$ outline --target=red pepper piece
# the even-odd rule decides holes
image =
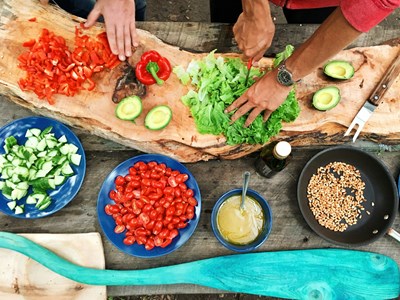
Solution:
[[[36,42],[36,40],[34,39],[32,39],[23,43],[23,47],[32,47]]]
[[[146,85],[150,85],[156,83],[162,85],[164,81],[168,79],[171,73],[172,68],[168,60],[164,57],[162,57],[157,51],[151,50],[146,52],[142,55],[140,60],[136,67],[135,73],[139,81]]]

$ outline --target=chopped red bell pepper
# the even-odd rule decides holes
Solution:
[[[92,77],[94,73],[100,72],[106,67],[110,69],[114,68],[120,64],[118,57],[111,52],[105,33],[99,34],[96,39],[91,38],[87,35],[83,35],[81,27],[76,27],[75,36],[75,49],[71,52],[68,48],[64,38],[55,34],[44,28],[41,33],[38,40],[32,39],[23,43],[23,46],[30,49],[18,56],[19,63],[18,67],[26,71],[27,76],[17,81],[22,91],[34,91],[40,99],[46,98],[50,104],[54,104],[53,94],[63,94],[67,96],[73,96],[81,90],[86,89],[90,91],[94,89],[96,85]]]
[[[144,53],[141,57],[141,59],[136,66],[136,70],[135,71],[137,79],[141,82],[146,85],[150,85],[156,83],[162,85],[164,81],[168,79],[172,71],[170,63],[165,57],[162,57],[157,51],[151,50]]]

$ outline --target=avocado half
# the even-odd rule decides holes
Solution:
[[[354,73],[354,68],[350,62],[338,60],[328,62],[324,67],[323,70],[326,75],[332,78],[345,80],[350,78],[353,77]]]
[[[129,120],[133,121],[135,118],[139,116],[142,111],[142,103],[141,99],[137,96],[128,96],[120,101],[117,106],[115,110],[115,113],[118,118],[122,120]]]
[[[327,87],[325,87],[317,91],[313,96],[313,101],[312,103],[315,108],[319,110],[324,111],[329,110],[333,108],[339,103],[341,98],[340,91],[337,87],[331,86]]]

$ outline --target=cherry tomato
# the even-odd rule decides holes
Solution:
[[[113,200],[117,199],[116,198],[116,191],[115,190],[111,190],[109,193],[109,198]]]
[[[164,239],[168,237],[170,233],[170,231],[166,228],[165,228],[157,235],[161,238]]]
[[[179,231],[176,229],[174,229],[170,231],[170,233],[169,237],[171,240],[175,238],[177,235],[178,237]]]
[[[195,196],[194,195],[194,193],[192,189],[187,189],[185,193],[185,195],[187,198]]]
[[[154,238],[154,242],[155,246],[159,247],[163,244],[164,240],[163,239],[156,235]]]
[[[116,185],[120,185],[120,186],[124,184],[125,182],[125,180],[123,176],[120,175],[116,177],[115,182]]]
[[[125,226],[123,225],[118,225],[114,228],[114,232],[118,234],[123,232],[124,230],[125,232]]]
[[[161,245],[161,248],[164,248],[167,247],[170,243],[171,245],[172,239],[168,238],[167,237]]]
[[[197,200],[193,197],[188,197],[188,200],[187,201],[190,205],[195,206],[197,205]]]
[[[136,242],[140,245],[142,245],[146,244],[147,240],[146,236],[137,236],[136,238]]]
[[[168,183],[171,187],[175,187],[178,186],[178,182],[176,181],[176,177],[171,175],[171,176],[168,177]]]
[[[138,162],[129,168],[127,175],[118,175],[115,179],[115,189],[109,192],[110,199],[117,204],[107,204],[104,209],[107,214],[112,216],[116,225],[114,231],[120,233],[126,230],[125,237],[123,241],[125,245],[131,245],[135,243],[140,245],[144,245],[145,249],[150,250],[156,247],[167,247],[179,234],[179,230],[187,226],[186,222],[194,217],[195,208],[197,201],[194,197],[194,192],[184,182],[188,180],[188,175],[181,173],[177,170],[173,170],[164,164],[158,164],[155,162]]]
[[[110,211],[110,207],[113,206],[111,204],[107,204],[105,207],[105,212],[107,215],[111,215],[114,214]]]
[[[161,231],[163,228],[163,222],[161,221],[156,221],[155,223],[152,231],[154,235],[158,235]]]
[[[126,236],[123,240],[123,242],[124,244],[130,246],[128,245],[132,245],[134,244],[136,240],[134,236],[130,235],[131,236]]]
[[[180,229],[182,229],[186,227],[187,225],[187,223],[183,222],[181,222],[177,224],[177,228]]]
[[[154,248],[155,246],[154,240],[151,238],[149,238],[145,244],[145,248],[146,250],[150,250]]]

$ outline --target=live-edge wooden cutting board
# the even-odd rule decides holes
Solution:
[[[102,300],[107,298],[106,286],[99,286],[82,284],[68,279],[51,271],[37,262],[17,252],[5,249],[0,249],[0,299],[15,300],[85,300],[91,299]],[[105,269],[105,259],[100,233],[84,233],[82,234],[20,234],[25,237],[41,245],[73,263],[82,266],[100,269]]]
[[[0,92],[16,103],[30,109],[36,113],[55,118],[67,124],[82,128],[93,134],[109,139],[145,152],[166,154],[183,162],[192,162],[217,158],[232,159],[241,157],[260,149],[261,145],[227,145],[224,136],[202,135],[198,133],[188,108],[183,105],[180,98],[187,93],[189,87],[183,86],[174,74],[161,86],[154,85],[149,88],[147,94],[143,99],[144,108],[142,113],[135,123],[120,120],[115,117],[115,104],[111,99],[116,82],[115,72],[122,72],[119,68],[109,71],[104,71],[94,77],[98,87],[92,92],[83,91],[74,97],[56,95],[56,105],[49,105],[47,101],[39,100],[34,93],[21,91],[17,83],[18,79],[26,75],[18,67],[17,57],[25,50],[22,46],[23,42],[39,36],[42,28],[47,28],[64,37],[71,48],[74,40],[74,29],[80,20],[52,6],[42,6],[35,0],[1,0],[0,37],[2,44],[0,51]],[[340,52],[335,58],[350,61],[355,66],[355,76],[349,81],[331,81],[324,76],[320,68],[305,78],[297,87],[297,94],[301,108],[301,114],[295,122],[284,124],[283,129],[277,138],[287,139],[295,146],[323,144],[328,145],[345,143],[351,141],[351,136],[344,138],[343,134],[400,49],[399,45],[382,45],[362,48],[356,48]],[[386,95],[384,101],[374,113],[362,131],[360,139],[365,138],[382,143],[395,144],[400,142],[400,81],[398,78]],[[141,44],[129,62],[134,66],[144,51],[153,49],[169,59],[172,66],[181,65],[186,67],[192,59],[201,59],[205,54],[191,53],[166,44],[146,31],[139,30]],[[330,111],[322,112],[315,110],[311,105],[312,95],[317,89],[334,84],[341,90],[342,99],[338,106]],[[173,116],[171,123],[162,131],[150,131],[144,127],[144,116],[156,104],[167,104],[172,108]],[[100,24],[85,33],[94,36],[105,29]],[[271,66],[272,59],[266,58],[262,60],[262,66]],[[31,17],[36,17],[36,22],[28,22]],[[231,56],[236,54],[223,54]]]

